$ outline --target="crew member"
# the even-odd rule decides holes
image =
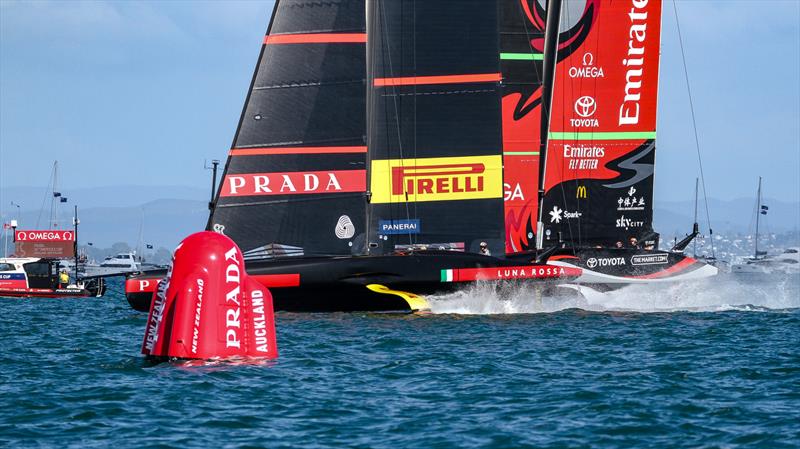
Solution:
[[[630,237],[629,242],[631,248],[639,248],[638,242],[637,238],[633,237]]]
[[[490,250],[488,248],[488,244],[485,242],[481,242],[480,245],[480,254],[487,256],[491,256]]]
[[[59,288],[64,288],[68,286],[69,284],[69,276],[66,269],[61,269],[60,273],[59,274]]]
[[[620,249],[624,248],[623,247],[623,245],[622,241],[617,241],[615,245],[615,248]]]

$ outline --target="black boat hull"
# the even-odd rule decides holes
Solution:
[[[557,251],[548,258],[548,264],[561,267],[582,269],[582,274],[572,282],[577,284],[594,285],[601,290],[611,290],[634,284],[686,281],[714,276],[718,272],[717,268],[686,255],[681,252],[646,250],[635,248],[578,248]]]
[[[470,282],[481,280],[517,280],[545,285],[572,280],[580,274],[580,270],[536,264],[529,255],[504,259],[476,254],[447,251],[426,251],[400,255],[315,258],[290,258],[266,261],[252,261],[247,263],[247,273],[270,289],[276,310],[296,312],[411,311],[409,304],[402,294],[408,292],[418,295],[430,295],[451,292]],[[126,285],[126,296],[132,308],[142,311],[149,310],[153,292],[159,280],[166,276],[166,269],[129,276]],[[382,292],[367,287],[375,284],[387,287]],[[455,279],[447,278],[455,273]]]

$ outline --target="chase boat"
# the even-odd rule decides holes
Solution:
[[[102,278],[81,279],[65,285],[59,283],[59,260],[43,258],[0,258],[0,296],[5,297],[86,297],[90,296],[99,297],[105,293],[105,284]]]

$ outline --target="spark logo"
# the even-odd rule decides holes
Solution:
[[[493,156],[477,156],[442,158],[372,160],[371,183],[372,203],[415,202],[503,198],[502,179],[502,160],[500,155]]]

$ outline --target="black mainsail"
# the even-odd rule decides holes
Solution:
[[[345,0],[314,2],[298,0],[277,0],[225,169],[215,206],[209,219],[208,228],[229,236],[241,247],[248,259],[298,255],[344,255],[363,251],[366,178],[365,71],[366,44],[364,0]]]
[[[389,254],[400,248],[421,247],[457,249],[478,253],[481,242],[486,242],[493,253],[502,254],[504,241],[502,186],[502,150],[497,4],[482,0],[376,0],[370,2],[369,19],[368,81],[370,86],[368,123],[370,197],[369,216],[370,254]]]

